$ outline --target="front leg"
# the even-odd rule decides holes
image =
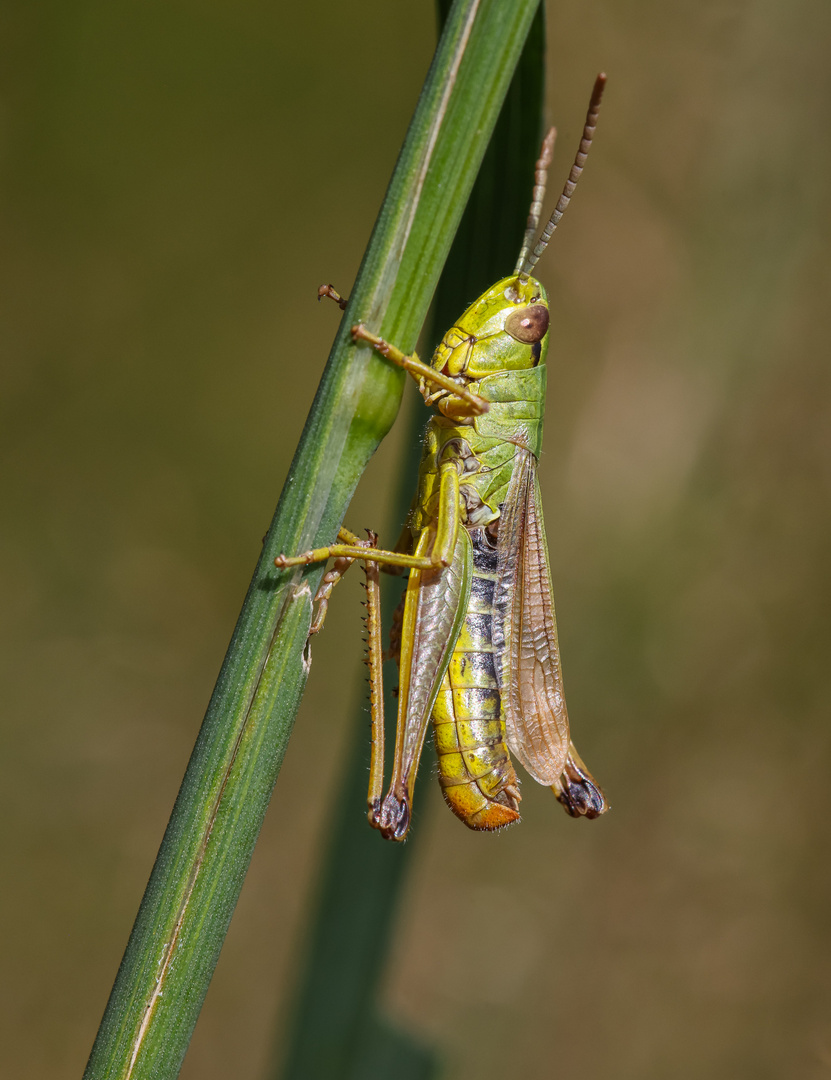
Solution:
[[[415,354],[411,355],[404,354],[401,350],[383,339],[367,331],[363,324],[352,326],[352,335],[355,342],[364,341],[371,345],[388,360],[407,371],[418,382],[423,394],[423,385],[429,382],[440,389],[464,400],[470,408],[472,415],[482,415],[489,410],[489,402],[473,393],[454,379],[445,375],[419,359]]]

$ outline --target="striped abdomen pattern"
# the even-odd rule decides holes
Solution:
[[[495,829],[519,820],[519,786],[505,743],[505,733],[492,639],[492,613],[497,561],[497,552],[484,528],[470,529],[473,552],[473,570],[470,599],[463,625],[435,703],[432,715],[440,781],[445,798],[454,813],[473,829]]]

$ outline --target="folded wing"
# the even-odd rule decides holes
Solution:
[[[499,562],[494,601],[494,643],[502,663],[497,664],[508,746],[534,780],[548,787],[557,782],[565,767],[569,749],[569,726],[564,694],[546,540],[534,457],[530,452],[519,449],[500,519],[498,541]]]

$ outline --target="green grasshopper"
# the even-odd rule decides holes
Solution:
[[[556,207],[534,248],[556,131],[547,134],[538,162],[527,229],[514,273],[488,289],[444,336],[428,366],[356,324],[351,334],[412,374],[427,405],[438,410],[427,426],[416,497],[399,551],[378,550],[375,534],[366,542],[342,528],[334,545],[274,560],[280,568],[336,559],[318,591],[314,633],[321,627],[332,588],[354,559],[366,566],[372,741],[368,803],[368,821],[388,839],[403,841],[409,828],[415,778],[430,716],[433,721],[441,787],[451,810],[473,830],[494,830],[519,820],[520,791],[509,750],[536,782],[551,787],[570,816],[595,818],[609,806],[570,741],[541,502],[536,473],[541,445],[549,319],[547,294],[531,273],[566,208],[584,164],[596,123],[606,75],[596,80],[577,157]],[[394,766],[388,794],[383,798],[384,737],[378,568],[409,575],[391,650],[398,656],[400,679]],[[319,291],[345,303],[329,285]]]

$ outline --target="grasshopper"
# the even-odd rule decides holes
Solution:
[[[583,167],[596,124],[605,77],[596,79],[579,149],[561,197],[535,246],[555,134],[552,127],[542,145],[525,236],[514,273],[489,288],[444,336],[428,366],[358,325],[352,327],[354,341],[367,343],[413,376],[427,405],[437,410],[427,425],[417,491],[405,533],[396,550],[380,550],[373,532],[366,542],[342,528],[335,544],[293,556],[279,555],[274,562],[281,568],[335,559],[318,592],[314,633],[321,627],[333,586],[354,560],[364,561],[367,577],[367,615],[372,741],[368,803],[368,821],[388,839],[403,841],[410,825],[413,789],[428,722],[432,716],[441,788],[452,811],[473,830],[495,830],[519,820],[520,789],[511,753],[536,782],[551,787],[570,816],[598,817],[609,805],[570,741],[537,470],[545,396],[549,311],[546,289],[530,275],[564,212]],[[383,797],[384,737],[378,568],[409,575],[392,642],[400,673],[394,766],[388,793]],[[319,291],[346,305],[330,285]]]

